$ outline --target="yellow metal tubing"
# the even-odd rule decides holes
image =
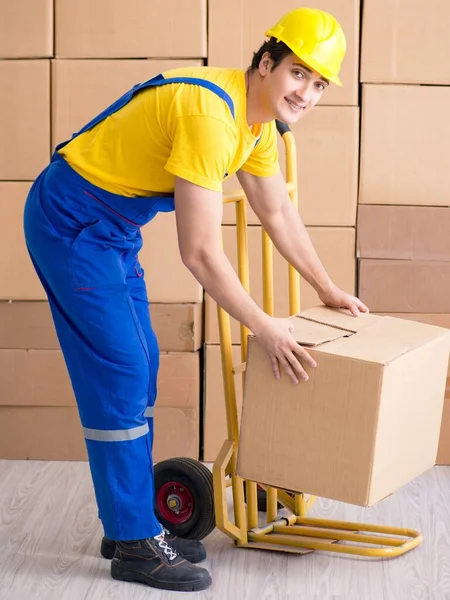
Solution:
[[[322,528],[332,528],[353,531],[364,531],[382,534],[389,533],[393,535],[408,537],[416,537],[420,534],[416,531],[411,529],[363,523],[342,521],[330,520],[318,518],[307,518],[297,517],[297,524],[307,526]]]
[[[228,434],[228,439],[234,442],[237,442],[239,435],[238,417],[237,412],[235,387],[233,374],[232,346],[230,320],[229,315],[218,305],[218,317],[220,336],[223,341],[220,345],[222,365],[222,371],[226,403],[226,414]]]
[[[266,313],[272,316],[274,315],[273,288],[273,244],[269,236],[266,231],[262,228],[262,243],[263,265],[263,308]]]
[[[245,194],[243,190],[238,190],[238,191],[230,193],[227,194],[223,196],[223,203],[228,204],[237,202],[246,198]]]
[[[267,505],[266,511],[267,523],[271,523],[277,520],[277,514],[278,490],[273,487],[267,487],[266,494],[266,507]]]
[[[305,498],[304,494],[297,494],[294,496],[295,514],[302,517],[306,516],[306,505]]]
[[[380,548],[369,548],[361,546],[340,545],[332,542],[323,542],[310,540],[312,538],[303,539],[299,536],[293,536],[291,531],[288,535],[280,534],[266,534],[260,535],[249,532],[248,537],[249,541],[262,542],[272,545],[275,544],[291,546],[337,553],[348,554],[377,558],[391,558],[403,554],[412,549],[420,544],[422,540],[422,536],[416,532],[417,536],[398,547]],[[333,538],[334,532],[330,530],[329,537]]]
[[[294,315],[300,313],[300,278],[299,274],[291,264],[288,268],[289,286],[289,309],[290,315]]]
[[[273,267],[273,244],[269,236],[266,231],[262,228],[262,244],[263,266],[263,307],[265,312],[273,317],[274,314],[274,290]],[[269,523],[277,519],[277,489],[269,486],[266,487],[267,521]]]
[[[228,442],[232,444],[229,449],[230,454],[224,467],[220,469],[220,490],[226,489],[225,476],[229,473],[232,480],[232,489],[235,518],[235,525],[239,531],[239,537],[228,519],[228,511],[222,500],[216,510],[216,521],[218,517],[218,513],[222,512],[222,516],[218,518],[227,532],[228,530],[238,542],[243,543],[247,542],[247,528],[243,490],[243,480],[236,475],[236,465],[237,455],[236,451],[239,435],[239,430],[235,386],[233,372],[230,316],[218,305],[218,315],[221,346],[222,368],[225,396],[228,437]],[[216,476],[214,488],[216,495],[216,487],[219,483],[218,475]],[[223,459],[219,462],[219,467],[222,463]],[[225,469],[229,469],[226,474]]]
[[[213,466],[214,499],[216,526],[223,532],[237,541],[243,542],[246,536],[242,535],[242,530],[232,523],[228,517],[228,510],[226,492],[226,469],[229,463],[234,450],[234,445],[231,440],[225,441]]]
[[[247,224],[246,206],[244,200],[240,200],[236,204],[237,241],[238,261],[238,272],[239,278],[245,290],[249,293],[250,291],[249,267],[248,262],[248,247]],[[241,358],[242,362],[246,362],[247,352],[247,343],[250,332],[248,328],[245,325],[241,324]],[[242,377],[244,386],[245,380],[245,373],[243,372]]]
[[[309,512],[313,505],[317,500],[317,496],[315,496],[311,495],[308,499],[306,503],[306,514]]]
[[[223,195],[223,204],[229,204],[241,201],[247,199],[243,190],[235,190],[237,191],[227,193]],[[296,188],[295,184],[286,180],[286,187],[289,194],[296,192]]]
[[[252,529],[258,526],[258,516],[257,493],[257,486],[256,482],[246,481],[247,507],[247,525],[248,529]]]
[[[233,474],[233,480],[232,491],[236,526],[240,529],[241,536],[237,543],[247,544],[247,531],[248,529],[246,516],[244,494],[243,479]],[[237,454],[235,449],[232,455],[231,459],[233,466],[234,473],[236,473],[236,468]]]
[[[252,528],[251,533],[258,534],[266,534],[273,533],[275,525],[276,526],[284,526],[288,525],[289,527],[289,521],[288,517],[283,517],[273,522],[261,527]]]
[[[229,531],[233,531],[233,536],[238,544],[247,543],[247,522],[244,498],[243,480],[236,475],[237,447],[239,436],[239,427],[236,398],[236,393],[233,370],[231,329],[230,316],[218,305],[218,315],[223,378],[225,397],[228,437],[228,441],[233,442],[226,467],[232,481],[231,486],[232,490],[235,522],[235,527],[240,531],[237,538],[234,525],[229,522],[228,513],[222,512],[228,509],[222,503],[219,507],[219,511],[223,513],[220,521],[223,527]],[[244,284],[249,288],[247,229],[245,207],[244,201],[240,199],[237,210],[237,221],[239,230],[238,241],[239,275]],[[221,489],[226,489],[227,485],[223,485],[225,472],[220,474]]]
[[[293,133],[289,131],[282,135],[285,146],[286,154],[286,180],[289,193],[293,193],[295,196],[296,206],[298,206],[297,197],[297,183],[298,179],[297,172],[297,159],[295,139]]]
[[[294,517],[295,517],[297,516],[293,497],[283,490],[278,489],[278,500],[283,506],[285,508],[292,512]],[[293,523],[296,523],[296,518],[295,518]]]
[[[297,161],[295,139],[293,134],[290,131],[283,134],[283,141],[285,145],[286,153],[286,179],[287,189],[292,203],[298,211],[297,166]],[[288,265],[289,287],[289,310],[291,315],[296,314],[300,311],[300,278],[299,274],[292,265]]]
[[[301,536],[308,536],[328,539],[331,537],[337,540],[359,542],[368,544],[372,544],[392,546],[403,546],[404,540],[382,536],[369,536],[366,534],[351,533],[351,532],[335,529],[321,529],[314,527],[299,526],[291,527],[284,525],[274,526],[273,531],[275,533],[289,534]]]

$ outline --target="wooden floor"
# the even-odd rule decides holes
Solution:
[[[450,600],[450,467],[436,467],[375,507],[367,509],[319,499],[310,515],[328,518],[403,526],[420,530],[426,537],[422,545],[404,556],[389,560],[364,559],[315,552],[304,556],[267,551],[236,549],[227,536],[216,530],[205,541],[209,559],[204,564],[213,575],[213,586],[204,592],[183,594],[188,598],[220,600],[326,600],[330,599],[367,600]],[[166,600],[184,597],[181,593],[159,592],[141,585],[116,582],[109,575],[109,562],[99,557],[100,529],[87,463],[0,461],[0,600],[145,600]]]

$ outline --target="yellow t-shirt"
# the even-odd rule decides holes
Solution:
[[[246,120],[246,100],[245,73],[241,70],[206,67],[192,67],[166,71],[163,77],[196,77],[213,82],[225,91],[233,100],[235,113],[234,119],[226,102],[215,93],[199,85],[173,83],[142,90],[125,106],[89,130],[71,141],[59,151],[73,168],[90,182],[107,191],[126,196],[142,196],[173,192],[175,175],[212,191],[221,191],[223,179],[241,169],[258,176],[270,176],[279,171],[275,122],[249,127]]]

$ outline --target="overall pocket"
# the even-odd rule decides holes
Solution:
[[[133,249],[133,243],[118,236],[114,236],[102,220],[95,220],[84,227],[79,233],[72,243],[71,250],[71,266],[73,287],[77,290],[81,290],[122,286],[126,287],[126,275],[123,258],[126,253]]]

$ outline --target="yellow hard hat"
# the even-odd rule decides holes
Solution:
[[[298,8],[289,12],[282,17],[275,26],[265,32],[266,36],[275,38],[285,43],[299,59],[326,79],[340,86],[343,86],[338,76],[346,50],[346,38],[340,25],[332,15],[321,10],[308,8]]]

